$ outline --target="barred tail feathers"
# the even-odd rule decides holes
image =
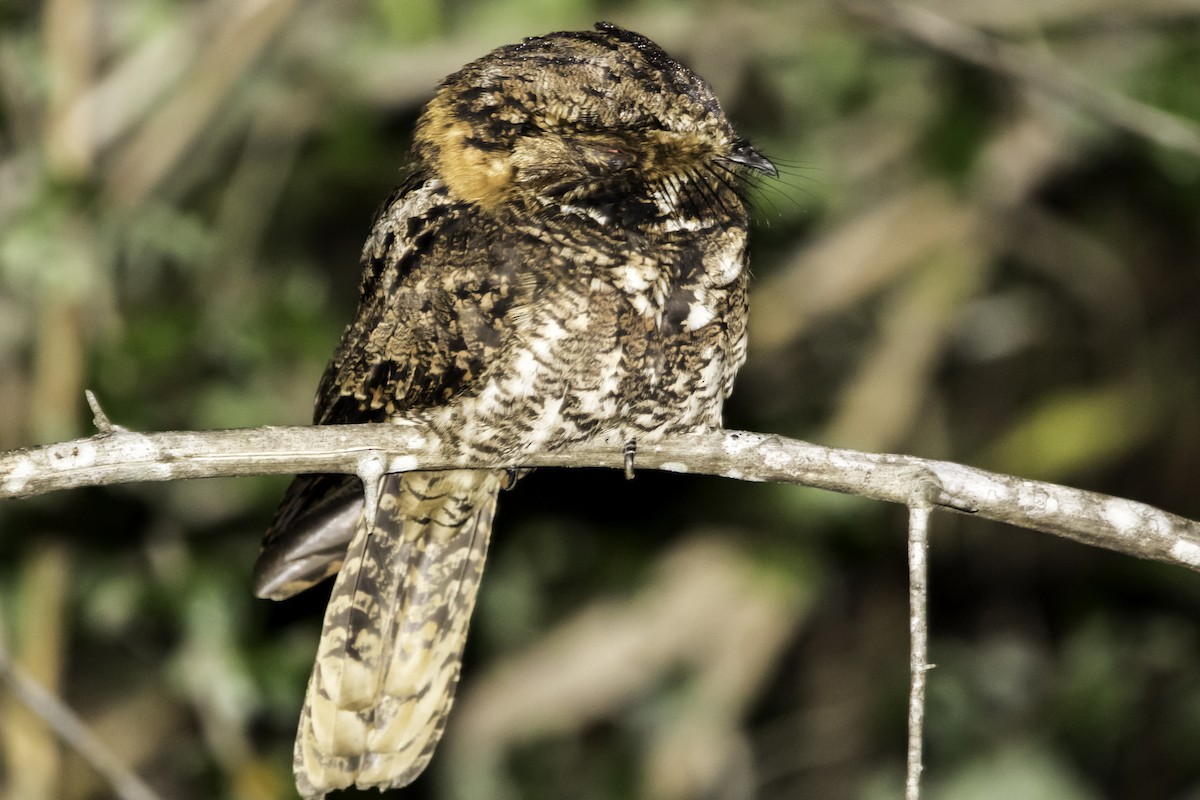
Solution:
[[[505,473],[456,470],[393,475],[386,478],[373,531],[360,520],[331,595],[301,717],[294,757],[296,780],[305,797],[322,797],[328,791],[349,786],[389,788],[408,784],[425,768],[442,733],[458,679],[462,653],[489,542],[496,497]]]

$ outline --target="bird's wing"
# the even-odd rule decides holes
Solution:
[[[430,243],[454,222],[459,208],[448,202],[439,184],[416,177],[408,181],[384,204],[363,250],[359,308],[353,323],[347,327],[319,385],[314,410],[315,424],[381,422],[404,410],[434,404],[455,387],[454,358],[463,345],[454,320],[429,303],[430,292],[415,291],[411,286],[429,258]],[[255,594],[275,600],[287,598],[334,574],[340,567],[364,501],[359,480],[351,475],[314,474],[298,476],[287,490],[264,539],[254,571]]]

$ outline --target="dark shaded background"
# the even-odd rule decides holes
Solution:
[[[398,179],[416,112],[441,77],[493,47],[529,35],[611,20],[649,35],[710,80],[740,128],[784,169],[757,192],[750,358],[729,407],[727,424],[839,445],[936,457],[1133,498],[1200,518],[1200,77],[1200,6],[1193,0],[1017,0],[999,5],[943,0],[919,6],[1007,42],[1036,79],[1075,89],[1050,95],[994,69],[975,66],[830,2],[367,1],[310,4],[291,0],[0,1],[0,448],[87,435],[83,388],[94,388],[114,421],[145,431],[305,423],[319,374],[354,306],[358,250],[374,209]],[[485,798],[897,798],[902,777],[907,673],[906,569],[902,510],[810,490],[642,472],[632,484],[604,471],[540,472],[503,497],[456,711],[435,763],[403,798]],[[0,504],[0,633],[14,660],[62,697],[166,798],[292,798],[289,749],[325,601],[320,591],[280,605],[251,598],[249,568],[285,480],[264,478],[110,487]],[[1200,576],[964,517],[938,516],[933,538],[928,798],[1200,798]],[[7,697],[0,696],[0,793],[14,800],[111,797],[95,775]],[[1113,124],[1080,86],[1138,101],[1131,119],[1154,126],[1154,109],[1191,120],[1193,140],[1168,148]]]

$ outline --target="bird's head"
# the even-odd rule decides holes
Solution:
[[[553,33],[503,47],[469,64],[445,80],[419,120],[413,151],[421,165],[443,180],[457,198],[493,211],[516,207],[585,214],[604,222],[616,216],[625,222],[702,216],[738,200],[736,172],[747,168],[774,176],[776,168],[734,131],[709,85],[645,37],[607,23],[599,23],[593,31]]]

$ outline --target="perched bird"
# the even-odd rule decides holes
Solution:
[[[315,423],[381,422],[400,416],[422,418],[469,458],[520,465],[523,454],[598,436],[633,445],[672,433],[716,429],[746,344],[746,213],[740,190],[743,170],[776,175],[774,166],[733,131],[710,87],[646,37],[602,22],[592,31],[551,33],[497,49],[446,78],[416,124],[409,176],[386,202],[363,249],[359,307],[321,381],[315,405]],[[483,568],[498,493],[518,472],[458,469],[386,475],[373,519],[365,519],[361,482],[344,475],[302,475],[290,486],[264,542],[254,576],[259,596],[282,600],[337,572],[300,722],[293,762],[298,786],[306,798],[351,785],[384,788],[408,784],[425,768],[442,733],[460,671],[462,651]]]

